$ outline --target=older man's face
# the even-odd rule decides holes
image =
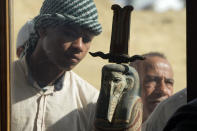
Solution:
[[[93,35],[92,35],[86,31],[82,30],[83,29],[71,27],[59,26],[60,27],[52,28],[48,28],[44,31],[46,32],[39,38],[42,40],[43,49],[45,52],[50,61],[54,63],[56,65],[61,69],[66,70],[70,70],[82,60],[87,53],[90,47],[90,43],[93,38]]]
[[[146,115],[149,115],[160,102],[172,95],[173,91],[173,86],[174,82],[173,77],[173,72],[171,67],[167,60],[164,59],[156,56],[154,57],[149,57],[144,61],[143,70],[140,74],[141,83],[142,89],[142,98],[144,106],[144,113],[146,113]]]

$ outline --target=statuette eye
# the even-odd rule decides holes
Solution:
[[[121,80],[121,78],[114,78],[113,81],[115,83],[119,83]]]

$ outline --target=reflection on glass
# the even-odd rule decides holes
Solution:
[[[60,55],[56,55],[55,57],[43,58],[44,54],[34,54],[41,58],[37,66],[33,67],[31,62],[27,63],[23,59],[24,65],[17,64],[17,69],[14,68],[15,74],[12,79],[19,81],[13,84],[21,88],[20,90],[16,89],[12,89],[12,104],[16,104],[14,113],[19,114],[13,118],[20,123],[31,123],[33,124],[25,129],[22,125],[18,127],[18,129],[31,130],[49,129],[50,130],[57,129],[60,127],[65,127],[65,121],[70,121],[69,117],[77,113],[82,114],[84,110],[86,111],[85,113],[93,108],[95,104],[91,105],[87,104],[87,111],[86,109],[78,110],[67,109],[71,106],[69,101],[73,96],[69,94],[54,93],[51,89],[60,90],[60,91],[66,88],[61,89],[61,84],[59,85],[57,81],[64,81],[64,79],[70,79],[77,74],[98,89],[100,88],[101,78],[101,69],[103,65],[107,64],[107,61],[104,61],[98,58],[92,58],[89,54],[72,70],[76,73],[64,75],[61,69],[68,63],[63,62],[64,60],[60,59]],[[160,13],[152,10],[151,6],[142,9],[138,8],[136,2],[136,9],[131,13],[130,47],[129,51],[130,55],[138,54],[142,54],[154,51],[164,53],[171,64],[174,71],[174,93],[186,87],[186,30],[185,23],[186,25],[185,7],[177,11],[171,10],[164,11]],[[37,30],[33,28],[34,24],[31,20],[38,14],[43,2],[41,1],[18,0],[13,2],[14,14],[14,41],[12,45],[12,49],[14,52],[12,56],[15,62],[17,60],[22,61],[22,56],[26,55],[24,53],[25,47],[30,36],[35,38],[39,36],[33,35],[35,32],[39,34],[43,41],[46,43],[43,47],[43,52],[45,51],[49,54],[54,51],[61,53],[61,48],[56,48],[55,43],[59,42],[55,40],[68,42],[66,38],[59,40],[60,37],[68,33],[64,30],[65,26],[61,26],[57,29]],[[101,23],[103,31],[100,35],[95,37],[89,46],[91,47],[89,51],[93,52],[98,51],[109,52],[111,33],[112,16],[111,3],[105,0],[95,0],[96,6],[98,9],[99,20]],[[85,89],[78,90],[79,95],[91,91],[95,93],[95,95],[88,98],[84,94],[85,103],[91,98],[94,103],[97,99],[98,93],[95,89],[88,85],[88,91]],[[75,28],[77,27],[66,27],[67,31],[72,34],[74,29],[74,34],[81,34],[82,31]],[[58,63],[63,64],[56,69],[52,67],[50,63],[44,65],[43,63],[49,60],[54,60],[54,67]],[[37,79],[26,76],[29,75],[28,66],[23,66],[26,65],[32,66],[32,70],[40,70],[37,72],[32,71],[30,76],[37,76]],[[87,31],[87,33],[82,38],[83,43],[84,38],[92,39],[92,33]],[[78,63],[79,58],[74,55],[71,63]],[[79,103],[71,103],[82,108],[81,105],[84,101],[80,101]],[[79,121],[83,121],[82,123],[87,126],[92,127],[88,125],[83,123],[87,119],[85,118],[79,118]],[[88,114],[87,121],[93,121],[91,116],[92,114]],[[51,117],[50,111],[57,116],[52,119],[47,119]],[[28,114],[31,118],[26,121],[23,116]],[[62,99],[68,102],[66,105],[60,104]],[[22,111],[20,106],[16,103],[22,104],[26,110]],[[62,109],[66,112],[71,112],[67,115],[63,114]],[[47,107],[47,105],[50,105],[50,110],[42,107],[43,106]],[[40,91],[39,86],[47,87]],[[69,83],[68,87],[76,86],[73,84]],[[46,97],[46,94],[55,97],[55,98]],[[53,46],[48,46],[47,43],[54,44]],[[48,40],[43,36],[48,35]],[[68,38],[73,40],[73,35]],[[81,77],[78,84],[81,85]],[[56,40],[52,39],[56,35]],[[85,48],[89,48],[87,43]],[[32,85],[36,87],[38,88],[32,88]],[[68,84],[66,81],[63,85]],[[43,69],[39,69],[42,65]],[[29,88],[32,92],[28,92]],[[40,72],[45,72],[40,75]],[[49,79],[46,79],[46,74]],[[20,29],[24,30],[22,33]],[[74,65],[69,68],[73,68],[75,64]],[[10,124],[17,124],[13,122]],[[25,80],[31,81],[30,83]],[[73,127],[74,128],[81,128],[79,127]],[[59,72],[56,74],[53,72]]]

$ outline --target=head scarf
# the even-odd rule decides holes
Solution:
[[[30,20],[26,22],[20,29],[17,36],[16,47],[17,50],[18,48],[23,46],[26,47],[26,45],[28,42],[31,34],[35,33],[34,26],[34,21],[32,20]],[[20,56],[21,59],[24,54],[24,51],[23,51]]]
[[[32,20],[30,20],[26,22],[20,29],[17,36],[16,47],[17,48],[22,47],[20,46],[24,46],[24,45],[29,38],[31,33],[34,33],[35,32],[34,28],[34,24]]]

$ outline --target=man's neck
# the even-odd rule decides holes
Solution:
[[[146,109],[143,109],[143,114],[142,123],[144,123],[147,119],[150,114]]]
[[[65,71],[58,68],[57,65],[56,65],[49,60],[47,56],[43,53],[39,53],[39,55],[35,53],[35,54],[33,53],[29,58],[28,60],[27,58],[27,63],[30,71],[33,78],[39,85],[43,85],[45,86],[53,84],[55,81],[65,73]]]

